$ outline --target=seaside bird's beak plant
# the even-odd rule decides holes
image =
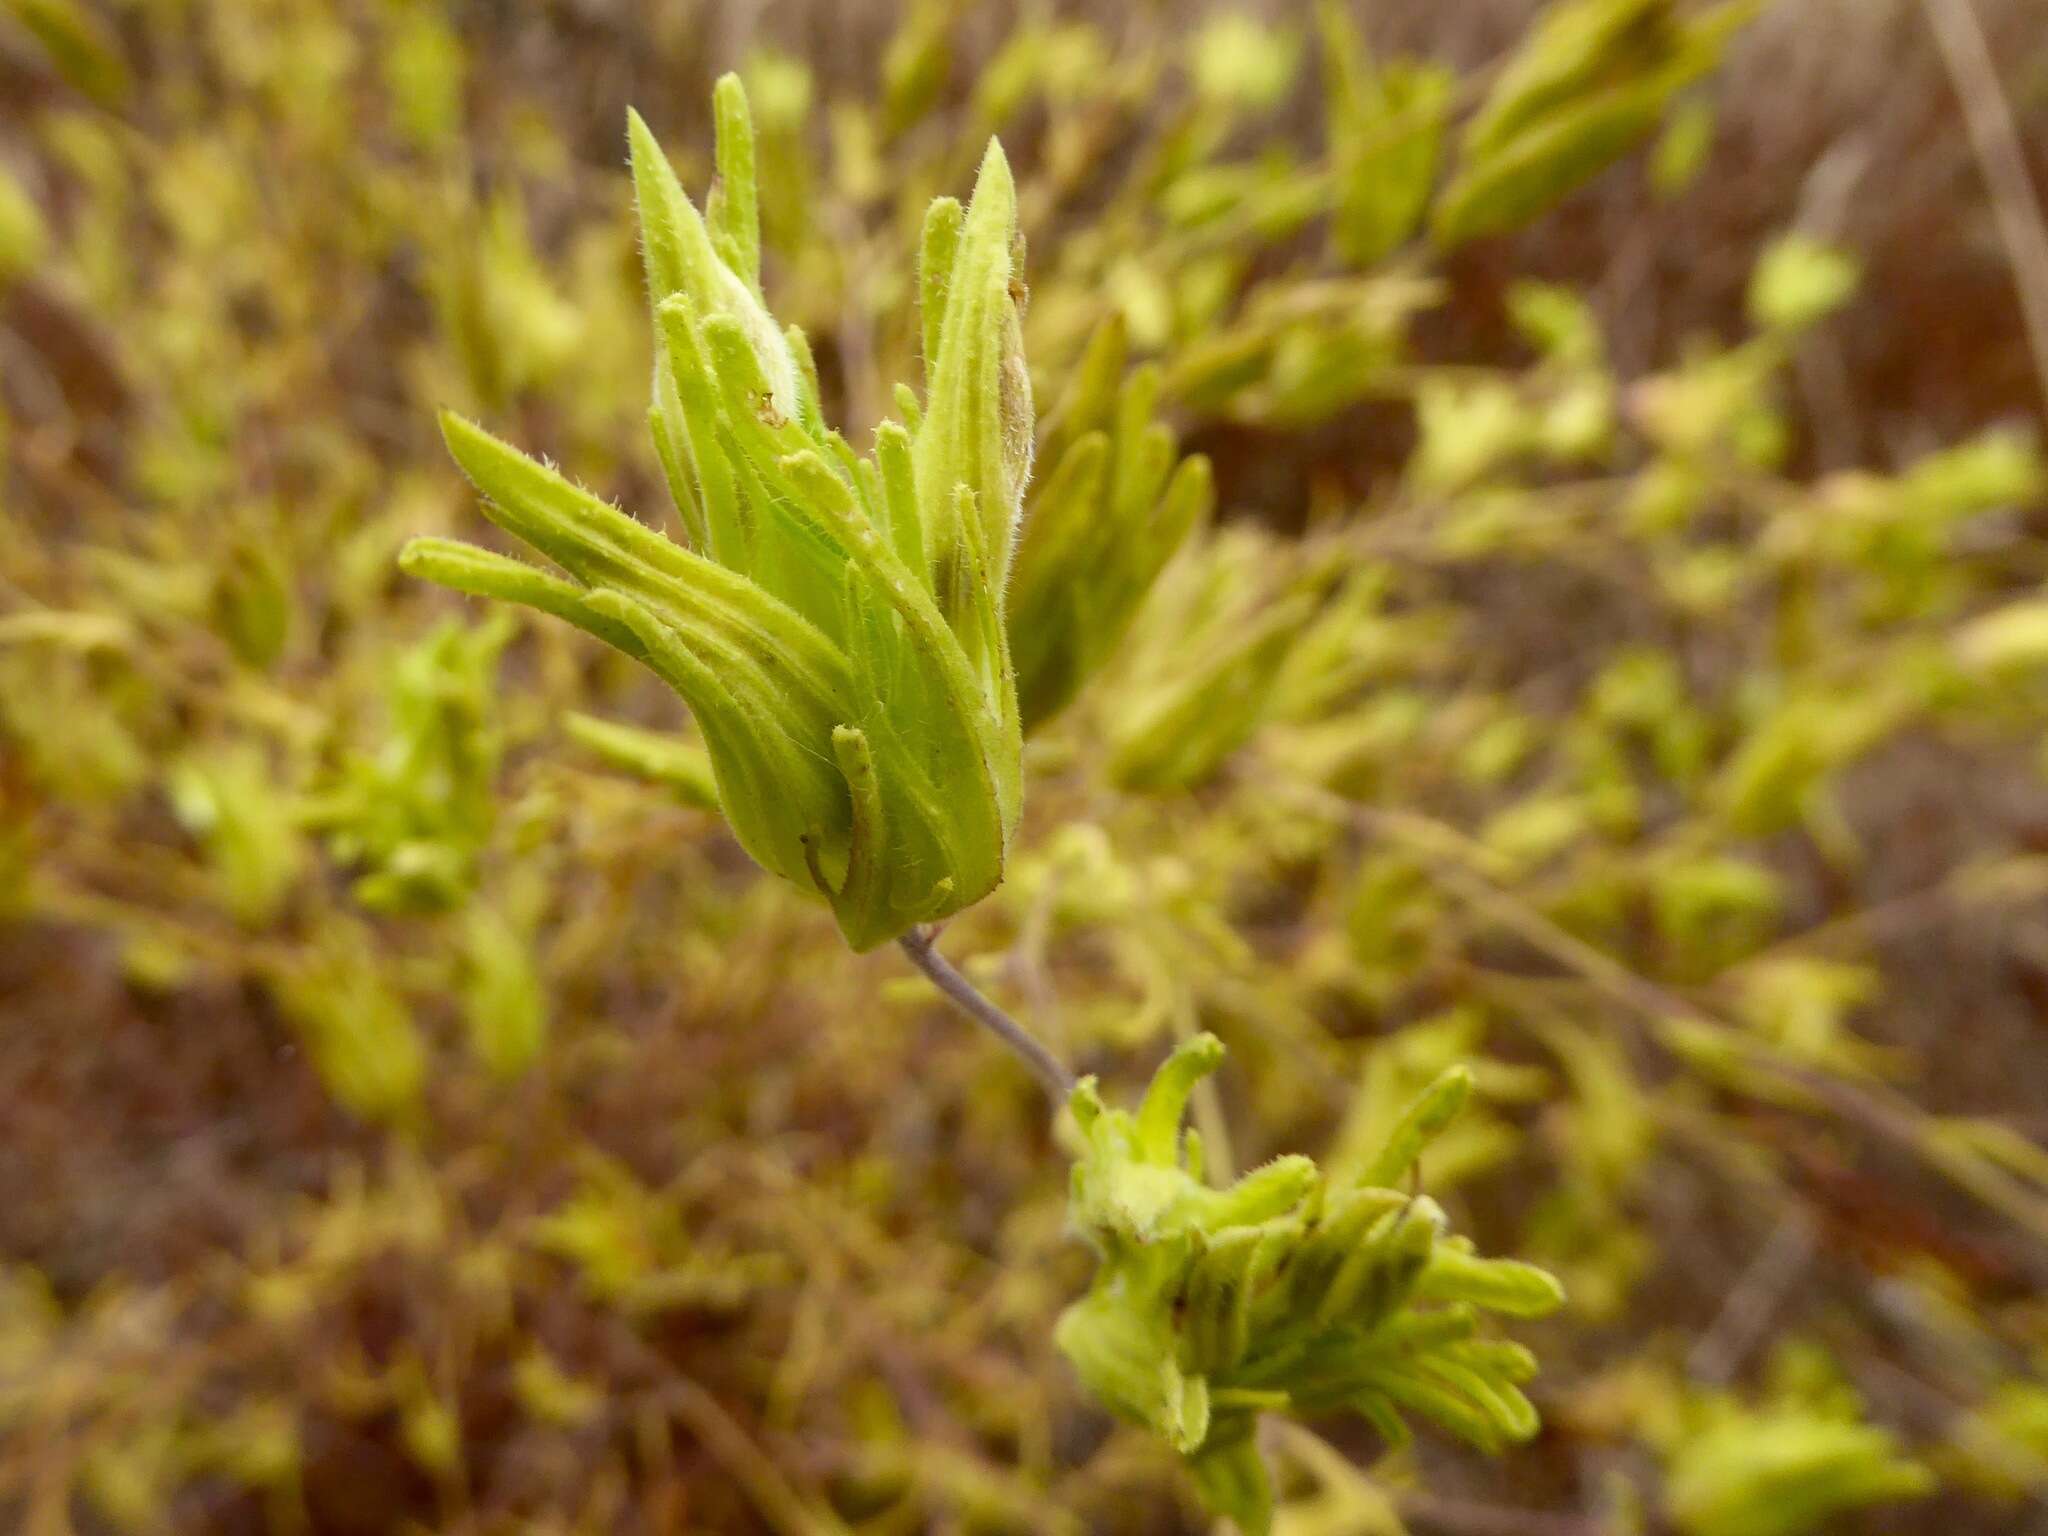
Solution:
[[[942,198],[927,216],[920,264],[928,365],[926,404],[899,395],[906,422],[885,422],[867,459],[822,422],[815,372],[801,332],[779,328],[762,300],[752,127],[736,76],[717,87],[719,188],[700,217],[643,121],[631,119],[632,162],[658,339],[651,427],[690,545],[676,544],[467,422],[447,417],[446,441],[497,523],[555,561],[569,580],[461,544],[419,539],[402,556],[408,570],[470,593],[514,600],[567,619],[649,666],[690,704],[711,756],[721,806],[745,849],[766,868],[825,897],[852,947],[864,951],[975,902],[998,884],[1020,807],[1020,726],[1002,607],[1031,454],[1033,411],[1021,345],[1015,188],[999,146],[990,145],[970,207]]]
[[[1304,1156],[1279,1157],[1220,1190],[1207,1182],[1201,1138],[1180,1126],[1192,1089],[1222,1061],[1222,1044],[1206,1033],[1184,1043],[1161,1065],[1135,1113],[1104,1107],[1091,1077],[1077,1087],[1070,1102],[1084,1148],[1072,1171],[1070,1219],[1101,1261],[1091,1291],[1062,1315],[1056,1339],[1092,1391],[1119,1414],[1155,1429],[1186,1458],[1205,1502],[1247,1531],[1264,1531],[1271,1522],[1272,1493],[1253,1432],[1262,1409],[1359,1413],[1396,1445],[1407,1439],[1403,1410],[1419,1414],[1485,1450],[1534,1435],[1537,1412],[1517,1388],[1535,1372],[1535,1358],[1518,1344],[1477,1336],[1478,1310],[1534,1318],[1562,1304],[1562,1291],[1550,1274],[1527,1264],[1475,1256],[1469,1242],[1449,1235],[1444,1214],[1434,1201],[1400,1190],[1425,1145],[1448,1125],[1470,1094],[1471,1072],[1458,1066],[1442,1074],[1396,1122],[1356,1181],[1332,1183]]]
[[[1354,1410],[1395,1438],[1409,1409],[1488,1449],[1535,1432],[1535,1413],[1516,1389],[1534,1365],[1521,1347],[1475,1336],[1475,1308],[1535,1316],[1560,1300],[1554,1280],[1525,1265],[1475,1258],[1431,1201],[1396,1188],[1464,1097],[1466,1078],[1446,1077],[1391,1132],[1388,1147],[1358,1183],[1331,1187],[1306,1157],[1281,1158],[1223,1190],[1210,1187],[1197,1140],[1178,1125],[1191,1088],[1220,1062],[1222,1046],[1203,1035],[1168,1058],[1136,1114],[1112,1109],[934,951],[928,925],[979,900],[999,883],[1021,805],[1021,715],[1006,604],[1033,450],[1034,416],[1021,339],[1022,250],[1010,167],[991,141],[968,206],[941,197],[927,214],[918,264],[927,384],[922,402],[906,387],[864,458],[821,419],[818,382],[802,332],[776,325],[762,295],[753,129],[739,80],[727,75],[715,89],[717,183],[701,215],[641,119],[630,118],[631,158],[658,343],[650,425],[689,543],[674,542],[462,419],[444,418],[446,441],[496,523],[550,558],[565,577],[465,544],[423,537],[402,552],[404,569],[466,593],[521,603],[571,622],[651,668],[691,706],[710,756],[717,803],[754,859],[828,902],[848,943],[862,952],[893,939],[948,997],[1016,1050],[1079,1128],[1070,1217],[1101,1260],[1092,1290],[1062,1318],[1057,1341],[1089,1388],[1118,1413],[1153,1428],[1187,1459],[1206,1502],[1252,1532],[1268,1527],[1272,1500],[1252,1432],[1260,1409]],[[1144,375],[1120,393],[1121,337],[1097,346],[1069,422],[1054,432],[1061,473],[1039,507],[1052,522],[1028,548],[1043,564],[1018,576],[1021,615],[1078,632],[1028,637],[1030,714],[1050,716],[1102,662],[1167,557],[1208,508],[1207,470],[1195,460],[1169,481],[1172,442],[1148,421],[1156,384]]]

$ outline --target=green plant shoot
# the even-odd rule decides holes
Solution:
[[[1019,714],[1003,602],[1032,453],[1033,411],[1021,340],[1022,262],[1012,173],[992,140],[968,207],[941,197],[926,219],[919,274],[926,343],[925,402],[901,390],[902,420],[883,423],[866,458],[822,421],[816,375],[801,331],[779,327],[763,301],[753,129],[741,83],[728,74],[715,89],[719,183],[701,215],[642,120],[631,118],[631,154],[658,345],[650,426],[688,541],[670,540],[463,419],[444,417],[446,441],[496,523],[554,561],[565,577],[465,544],[419,538],[401,556],[405,570],[471,594],[514,601],[566,619],[650,667],[691,706],[711,760],[719,803],[746,850],[766,868],[825,898],[852,947],[863,951],[975,902],[999,883],[1021,805]]]

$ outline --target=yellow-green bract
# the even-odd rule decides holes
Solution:
[[[883,423],[866,458],[822,422],[815,371],[801,331],[778,327],[762,297],[753,129],[739,80],[727,75],[714,91],[719,179],[701,215],[643,122],[632,116],[629,141],[657,339],[651,428],[689,543],[656,532],[464,420],[445,418],[446,441],[497,523],[561,566],[568,579],[446,539],[416,539],[403,554],[404,569],[468,593],[516,601],[566,619],[648,665],[691,705],[712,760],[719,802],[744,846],[764,867],[826,897],[848,942],[864,950],[976,901],[999,882],[1021,801],[1019,717],[1003,601],[1031,459],[1033,415],[1020,335],[1021,258],[1013,180],[1000,147],[991,141],[969,206],[942,197],[929,210],[920,255],[927,399],[898,390],[903,420]]]
[[[1263,1536],[1272,1522],[1272,1489],[1254,1437],[1263,1410],[1360,1413],[1393,1442],[1406,1438],[1404,1413],[1418,1414],[1485,1450],[1528,1438],[1539,1428],[1535,1410],[1518,1389],[1536,1370],[1533,1355],[1516,1343],[1479,1336],[1479,1311],[1534,1318],[1563,1301],[1558,1282],[1530,1264],[1478,1257],[1431,1200],[1399,1189],[1426,1145],[1456,1116],[1470,1093],[1471,1073],[1461,1066],[1444,1073],[1393,1123],[1356,1182],[1332,1183],[1304,1156],[1282,1156],[1219,1190],[1207,1181],[1200,1141],[1180,1125],[1191,1091],[1223,1058],[1221,1043],[1206,1033],[1184,1043],[1162,1064],[1135,1113],[1106,1107],[1090,1077],[1075,1090],[1071,1105],[1084,1145],[1071,1173],[1070,1220],[1101,1261],[1089,1293],[1063,1314],[1055,1338],[1091,1390],[1120,1415],[1152,1428],[1184,1456],[1205,1502],[1251,1536]]]

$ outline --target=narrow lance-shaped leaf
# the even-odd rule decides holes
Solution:
[[[943,308],[934,355],[928,360],[929,382],[924,419],[916,442],[917,483],[931,557],[943,564],[961,535],[953,526],[955,487],[964,484],[972,490],[982,522],[982,541],[997,589],[1005,584],[1031,458],[1034,421],[1014,284],[1021,280],[1013,260],[1016,212],[1015,183],[999,145],[990,142],[943,284]],[[928,225],[927,242],[942,258],[947,239]],[[923,286],[929,301],[938,288],[937,271],[926,273]],[[945,219],[932,221],[942,231]]]
[[[1384,1146],[1362,1172],[1359,1183],[1366,1186],[1391,1186],[1404,1177],[1425,1147],[1458,1115],[1471,1095],[1472,1077],[1469,1068],[1453,1067],[1446,1070],[1422,1092],[1390,1130]]]
[[[729,72],[715,83],[713,98],[718,179],[710,200],[711,222],[719,255],[759,298],[761,246],[754,128],[745,93],[738,76]]]

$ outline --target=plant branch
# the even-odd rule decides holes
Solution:
[[[1981,23],[1968,0],[1922,0],[1961,106],[1966,129],[1992,198],[1994,215],[2009,258],[2027,335],[2044,397],[2048,405],[2048,220],[2029,178],[2021,138],[2004,92]]]
[[[935,950],[933,931],[919,926],[899,937],[898,944],[911,961],[953,1004],[985,1028],[1030,1069],[1057,1111],[1065,1105],[1077,1083],[1072,1073],[1022,1025],[978,990],[964,975]]]
[[[1712,1386],[1726,1386],[1754,1349],[1768,1336],[1775,1314],[1815,1255],[1818,1244],[1812,1225],[1802,1213],[1788,1210],[1727,1297],[1712,1324],[1691,1348],[1686,1360],[1686,1372],[1693,1380]]]

